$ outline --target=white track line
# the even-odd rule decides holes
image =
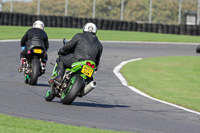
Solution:
[[[123,85],[129,88],[133,91],[139,94],[152,100],[153,100],[169,105],[183,110],[189,112],[199,115],[200,115],[200,112],[199,112],[185,108],[181,106],[176,105],[171,103],[169,103],[165,101],[160,100],[152,97],[144,93],[132,86],[130,86],[128,85],[126,80],[122,75],[120,72],[120,69],[126,64],[133,61],[138,61],[143,59],[141,58],[135,58],[137,59],[133,59],[121,62],[118,66],[115,67],[113,71],[114,73],[119,79]]]
[[[19,39],[14,39],[10,40],[0,40],[0,42],[19,42],[21,40]]]

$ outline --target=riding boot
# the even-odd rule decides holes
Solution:
[[[24,58],[22,57],[20,61],[21,63],[21,65],[19,69],[18,68],[18,72],[22,72],[26,66],[26,58]]]
[[[60,61],[58,64],[57,69],[57,78],[56,76],[55,80],[60,83],[62,82],[62,79],[64,75],[64,66],[63,62]]]
[[[46,68],[46,60],[43,60],[41,63],[41,71],[44,75]]]
[[[41,64],[41,70],[44,75],[46,69],[46,65],[48,58],[47,53],[45,57],[42,61]]]

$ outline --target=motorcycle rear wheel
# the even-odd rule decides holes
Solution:
[[[40,70],[40,63],[38,59],[37,58],[33,58],[32,61],[32,66],[31,64],[32,69],[32,73],[30,74],[29,85],[36,85],[37,83],[38,78]]]
[[[68,88],[62,92],[61,97],[60,99],[62,104],[70,105],[75,99],[78,95],[78,94],[84,85],[83,80],[83,78],[78,74],[73,75],[70,79],[69,84],[69,88]]]

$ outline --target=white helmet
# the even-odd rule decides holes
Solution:
[[[95,34],[97,33],[97,28],[95,24],[91,23],[86,23],[83,28],[83,32],[91,32]]]
[[[38,20],[33,23],[33,28],[38,28],[44,30],[44,23],[42,21]]]

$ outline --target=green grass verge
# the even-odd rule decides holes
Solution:
[[[121,41],[146,41],[165,42],[186,42],[199,43],[199,38],[198,36],[178,35],[166,34],[150,33],[140,32],[120,31],[100,30],[99,31],[98,29],[97,34],[100,40],[111,40],[116,41],[114,40]],[[68,28],[54,28],[46,27],[45,30],[47,33],[49,37],[49,39],[64,39],[62,38],[70,39],[77,33],[83,32],[82,31],[82,29]],[[30,27],[9,26],[8,26],[0,26],[0,40],[7,39],[21,39],[24,34]]]
[[[121,132],[104,130],[88,128],[86,127],[81,127],[71,126],[62,124],[58,124],[53,122],[39,121],[41,120],[24,119],[10,116],[0,114],[0,132],[3,133],[129,133],[127,132]]]
[[[142,60],[129,63],[122,68],[121,72],[127,80],[129,85],[133,86],[145,93],[156,98],[166,101],[192,109],[200,112],[200,88],[199,90],[200,84],[200,57],[196,56],[178,56],[174,57],[163,57],[147,58]]]

